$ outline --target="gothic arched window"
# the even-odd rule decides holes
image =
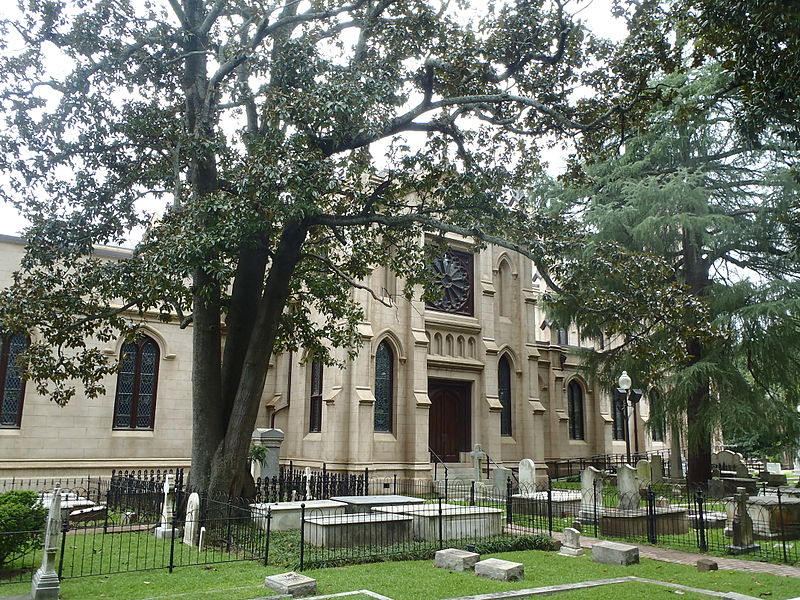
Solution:
[[[568,406],[569,428],[569,437],[573,440],[585,440],[584,427],[584,405],[583,390],[581,386],[578,382],[573,380],[568,387]]]
[[[17,364],[17,357],[30,345],[27,336],[18,333],[8,337],[0,338],[2,349],[0,356],[0,401],[0,427],[17,428],[21,427],[21,419],[25,387],[22,371]]]
[[[322,421],[322,400],[323,378],[323,362],[315,360],[311,365],[310,397],[309,424],[309,432],[320,432]]]
[[[384,340],[378,346],[375,359],[375,381],[374,432],[391,432],[393,425],[393,416],[394,354],[388,342]]]
[[[501,421],[501,436],[512,436],[512,401],[511,378],[511,370],[510,363],[507,357],[503,356],[499,361],[498,372],[498,390],[499,400],[502,406]]]
[[[118,375],[113,424],[114,429],[153,429],[154,423],[158,372],[158,364],[160,353],[158,345],[154,339],[146,335],[135,341],[123,344],[120,354],[120,370]]]

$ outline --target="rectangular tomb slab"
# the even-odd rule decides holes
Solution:
[[[503,511],[495,508],[447,504],[442,504],[441,508],[442,518],[442,539],[447,540],[471,538],[481,538],[497,536],[502,532],[503,520]],[[422,540],[433,541],[439,539],[439,504],[425,504],[424,505],[379,507],[375,509],[376,513],[394,514],[405,515],[413,518],[413,535],[415,540]]]
[[[267,530],[267,512],[271,509],[271,522],[270,527],[272,531],[300,529],[301,511],[301,505],[305,504],[306,518],[344,514],[346,506],[344,503],[330,500],[310,500],[306,501],[281,502],[277,503],[258,503],[250,505],[253,520],[263,529]]]
[[[607,541],[595,543],[592,547],[592,561],[603,564],[623,566],[639,563],[639,549],[635,546],[620,543]]]
[[[294,597],[310,596],[317,593],[317,584],[316,580],[299,573],[290,572],[265,577],[265,586],[282,594],[288,594]]]
[[[520,581],[524,579],[524,564],[493,558],[489,558],[475,564],[475,574],[478,576],[500,581]]]
[[[353,547],[389,545],[410,541],[412,533],[412,517],[396,514],[366,513],[353,513],[349,514],[307,518],[305,524],[305,542],[315,546],[329,548],[349,548]]]
[[[611,537],[648,536],[648,518],[647,509],[626,510],[605,508],[600,519],[600,531],[602,535]],[[655,507],[655,516],[656,535],[682,535],[688,533],[689,527],[688,509],[683,508]]]
[[[359,496],[342,496],[332,497],[331,500],[346,504],[346,513],[369,513],[373,508],[385,506],[417,504],[423,504],[424,500],[420,498],[406,496],[393,494],[385,495]]]
[[[434,567],[458,571],[472,570],[480,557],[478,553],[452,548],[436,551]]]
[[[548,516],[548,492],[532,492],[521,494],[514,494],[512,498],[514,514],[544,516]],[[567,517],[578,516],[581,508],[582,496],[580,491],[563,490],[552,490],[550,497],[553,517]]]

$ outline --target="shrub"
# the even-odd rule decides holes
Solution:
[[[41,505],[36,494],[31,491],[10,491],[0,495],[0,568],[9,557],[14,557],[28,551],[40,542],[47,512]]]

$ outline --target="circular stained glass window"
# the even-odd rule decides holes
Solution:
[[[471,285],[471,278],[467,266],[461,258],[449,252],[442,257],[433,261],[432,268],[438,280],[438,285],[442,292],[441,299],[430,304],[434,307],[449,312],[455,312],[463,310],[469,301]]]

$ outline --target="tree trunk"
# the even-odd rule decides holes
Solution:
[[[254,427],[281,316],[289,298],[291,278],[301,257],[301,250],[307,234],[307,225],[303,222],[290,222],[285,226],[266,281],[258,309],[224,438],[217,448],[213,459],[209,492],[214,495],[241,496],[247,478],[244,471],[252,431]]]

